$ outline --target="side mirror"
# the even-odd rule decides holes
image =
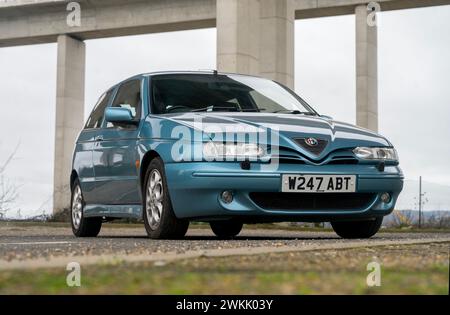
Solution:
[[[135,124],[135,121],[132,114],[131,110],[127,108],[115,107],[110,107],[105,110],[105,119],[107,122],[116,123],[131,124]]]
[[[325,115],[320,115],[320,117],[328,120],[333,120],[333,117]]]

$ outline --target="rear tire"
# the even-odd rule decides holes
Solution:
[[[241,222],[230,220],[226,221],[214,221],[210,222],[210,226],[215,235],[221,239],[231,239],[238,235],[241,232],[243,225]]]
[[[383,217],[378,217],[373,220],[356,221],[338,222],[330,222],[335,232],[341,237],[347,239],[359,239],[357,238],[364,239],[369,238],[376,234],[379,230],[382,224]]]
[[[102,223],[102,218],[100,217],[84,218],[84,208],[85,204],[82,193],[80,184],[78,179],[76,179],[73,185],[71,199],[70,215],[73,234],[78,237],[96,237],[99,233],[101,229]]]
[[[189,227],[189,221],[179,219],[175,216],[170,199],[169,192],[165,175],[163,161],[159,158],[155,158],[150,163],[146,171],[145,180],[145,186],[143,202],[143,212],[144,223],[148,236],[153,239],[179,239],[184,237]]]

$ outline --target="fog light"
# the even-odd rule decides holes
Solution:
[[[385,192],[386,193],[382,193],[380,199],[381,197],[381,201],[385,203],[389,203],[391,200],[391,195],[389,193]]]
[[[221,198],[224,203],[228,204],[232,202],[233,200],[233,193],[230,191],[223,191],[221,195]]]

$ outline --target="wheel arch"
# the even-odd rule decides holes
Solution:
[[[73,186],[74,184],[76,179],[78,179],[78,173],[74,170],[72,170],[70,177],[70,189],[72,192]]]
[[[157,151],[153,150],[149,150],[144,156],[142,159],[140,166],[139,180],[140,182],[140,191],[142,195],[142,198],[144,195],[144,191],[145,179],[146,171],[151,161],[156,158],[161,158],[161,157]]]

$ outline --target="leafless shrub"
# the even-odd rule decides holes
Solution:
[[[390,227],[397,228],[408,228],[412,227],[413,223],[413,216],[411,212],[401,211],[395,210],[394,209],[392,222],[390,223]]]
[[[17,186],[10,182],[5,176],[5,172],[8,166],[13,159],[18,149],[18,144],[14,151],[10,154],[6,160],[0,167],[0,219],[3,219],[6,215],[6,214],[10,209],[10,207],[15,200],[17,199],[18,195]]]
[[[450,216],[447,212],[439,211],[440,212],[434,213],[424,222],[424,226],[428,228],[432,228],[443,229],[450,228]]]
[[[56,213],[54,213],[48,216],[47,219],[48,222],[70,222],[70,213],[69,209],[63,209],[63,210]]]

